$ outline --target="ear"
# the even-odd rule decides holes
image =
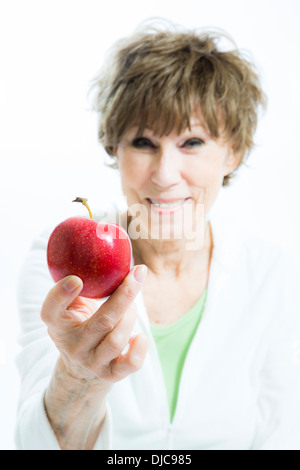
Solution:
[[[234,150],[233,149],[229,149],[226,158],[224,166],[224,176],[226,176],[229,174],[237,167],[241,160],[241,156],[240,153],[234,152]]]

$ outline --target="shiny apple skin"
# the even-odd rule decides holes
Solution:
[[[83,217],[70,217],[58,225],[50,235],[47,248],[47,261],[50,274],[55,282],[69,275],[75,275],[81,278],[83,282],[83,287],[80,296],[96,299],[100,299],[110,296],[122,282],[131,269],[131,242],[125,230],[117,224],[96,222],[95,220]]]

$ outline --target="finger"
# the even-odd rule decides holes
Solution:
[[[75,276],[67,276],[59,281],[49,292],[42,306],[41,313],[41,319],[49,326],[54,326],[58,324],[64,316],[67,308],[72,302],[79,294],[83,287],[83,282],[79,277]]]
[[[88,319],[92,317],[96,311],[98,307],[95,299],[86,298],[79,295],[69,305],[65,311],[63,317],[70,320],[70,325],[82,324],[84,322]]]
[[[138,294],[147,275],[147,267],[144,265],[138,265],[133,268],[113,294],[106,300],[90,319],[85,323],[85,339],[87,347],[91,349],[97,346],[102,339],[111,331],[113,330],[124,314],[129,308]]]
[[[106,366],[114,359],[119,356],[128,344],[134,327],[137,315],[137,311],[135,306],[131,306],[124,315],[111,332],[107,334],[103,340],[100,343],[95,350],[95,358],[97,363],[101,363]]]
[[[111,376],[117,381],[121,380],[125,378],[129,375],[139,370],[142,366],[144,362],[149,346],[149,341],[146,335],[141,333],[133,337],[129,342],[129,348],[127,353],[123,355],[120,355],[110,363]]]

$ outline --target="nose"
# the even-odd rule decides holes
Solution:
[[[161,189],[167,189],[177,185],[180,181],[181,177],[181,164],[180,159],[175,150],[170,148],[166,146],[167,147],[161,147],[154,158],[153,169],[151,173],[151,182],[156,186]]]

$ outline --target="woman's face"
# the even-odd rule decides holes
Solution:
[[[222,138],[215,139],[211,137],[207,130],[198,118],[191,118],[191,130],[186,129],[179,136],[175,130],[171,134],[160,137],[154,134],[152,130],[147,128],[141,136],[136,137],[137,127],[130,128],[122,138],[115,150],[121,177],[122,187],[129,209],[138,204],[142,209],[143,214],[139,215],[144,224],[151,222],[151,228],[156,234],[163,226],[166,233],[171,232],[176,239],[176,234],[186,232],[194,230],[195,222],[200,216],[205,217],[217,198],[224,176],[228,174],[234,169],[238,162],[237,156],[233,153],[229,144],[224,142]]]

